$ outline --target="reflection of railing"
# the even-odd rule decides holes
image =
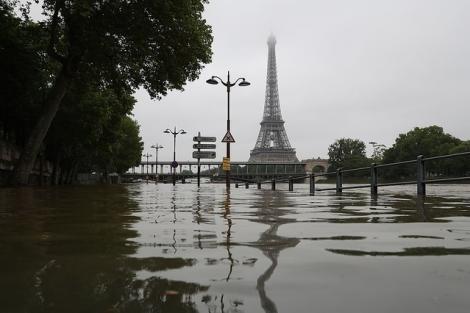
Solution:
[[[429,179],[426,175],[426,162],[466,156],[470,156],[470,152],[459,153],[430,157],[426,158],[421,155],[415,160],[404,161],[385,164],[373,164],[369,167],[365,167],[350,169],[344,169],[340,168],[333,172],[319,173],[313,173],[309,175],[295,176],[287,178],[262,181],[246,181],[245,184],[248,189],[250,183],[256,183],[259,190],[263,183],[270,183],[272,191],[276,189],[276,183],[284,182],[288,182],[289,186],[289,191],[293,191],[293,186],[295,181],[302,180],[309,178],[310,182],[310,192],[312,195],[317,191],[324,191],[335,190],[338,194],[347,189],[371,188],[371,194],[376,195],[379,187],[416,184],[417,188],[417,195],[426,195],[426,185],[435,183],[454,182],[470,180],[470,176],[465,176],[457,177]],[[408,165],[411,164],[416,164],[416,180],[381,183],[378,182],[378,175],[379,169],[388,168],[398,166]],[[343,178],[344,174],[360,172],[369,171],[370,174],[369,179],[370,183],[350,186],[343,186]],[[315,178],[320,177],[327,177],[329,176],[336,176],[336,186],[332,188],[315,188]]]

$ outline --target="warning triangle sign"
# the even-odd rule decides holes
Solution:
[[[222,142],[227,143],[234,143],[235,141],[231,133],[229,132],[231,131],[227,131],[227,132],[224,137],[223,136]]]

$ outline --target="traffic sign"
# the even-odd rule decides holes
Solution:
[[[193,144],[193,148],[196,149],[214,149],[216,148],[216,144]]]
[[[196,142],[216,142],[216,137],[207,137],[199,136],[195,136],[194,138],[193,136],[193,141]]]
[[[231,131],[227,131],[227,132],[224,137],[223,136],[222,142],[227,143],[234,143],[235,141],[231,133],[229,132]]]
[[[178,162],[177,161],[173,161],[171,164],[171,167],[176,168],[178,167]]]
[[[192,153],[193,158],[200,159],[215,159],[216,157],[216,152],[214,151],[193,151],[193,155]]]

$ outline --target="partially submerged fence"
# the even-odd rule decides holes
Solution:
[[[259,190],[262,184],[271,183],[271,189],[275,191],[277,183],[288,182],[289,191],[293,191],[294,182],[300,180],[309,179],[310,187],[310,194],[314,195],[316,191],[324,191],[333,190],[340,194],[343,190],[352,189],[370,188],[371,194],[376,195],[379,187],[406,185],[411,185],[416,184],[418,195],[426,195],[426,185],[429,184],[449,182],[454,182],[470,180],[470,176],[464,176],[469,174],[463,172],[463,176],[446,178],[428,178],[426,174],[426,164],[432,161],[457,158],[457,157],[470,156],[470,152],[452,154],[430,157],[426,158],[421,155],[414,160],[405,161],[385,164],[373,164],[369,167],[365,167],[350,169],[342,169],[340,168],[333,172],[317,173],[280,179],[273,179],[269,181],[264,181],[254,182],[244,181],[247,189],[250,183],[256,183]],[[416,180],[407,181],[389,182],[379,183],[379,171],[383,169],[415,164],[416,176]],[[369,171],[369,183],[350,186],[343,186],[343,175],[365,171]],[[328,177],[331,176],[336,176],[336,186],[332,188],[315,188],[315,178],[320,177]]]

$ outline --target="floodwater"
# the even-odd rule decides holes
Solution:
[[[12,189],[0,189],[0,312],[212,312],[336,312],[470,312],[470,185],[444,185],[428,187],[429,197],[417,200],[413,187],[392,187],[380,190],[378,198],[371,198],[367,191],[346,192],[341,195],[325,192],[310,196],[307,185],[295,185],[295,192],[287,192],[287,186],[279,185],[277,191],[239,188],[227,191],[223,184],[157,185],[144,183],[114,186],[92,186]]]

